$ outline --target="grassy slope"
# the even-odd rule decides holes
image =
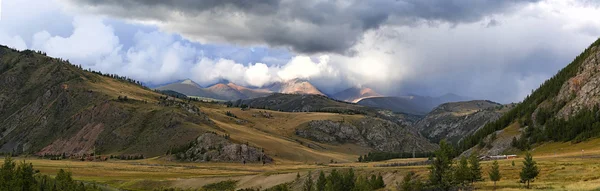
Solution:
[[[238,108],[210,108],[212,109],[204,109],[223,131],[220,132],[230,134],[232,139],[242,143],[248,142],[253,146],[264,148],[266,152],[280,162],[327,162],[331,160],[347,162],[356,160],[357,156],[361,154],[365,154],[370,149],[353,145],[327,145],[314,142],[295,136],[294,133],[296,128],[312,120],[326,120],[355,119],[363,117],[356,115],[345,115],[326,113],[289,113],[255,109],[243,111]],[[264,118],[258,112],[269,112],[274,118]],[[225,115],[227,110],[237,116],[237,119]],[[309,148],[306,143],[321,146]],[[239,123],[235,120],[242,120],[246,122]]]
[[[5,115],[0,115],[0,119],[11,121],[18,126],[1,139],[7,143],[7,151],[11,150],[9,146],[27,143],[32,146],[25,153],[35,153],[44,148],[50,152],[63,152],[65,145],[71,145],[75,148],[87,146],[88,152],[94,149],[101,154],[143,154],[147,156],[157,156],[162,155],[171,148],[186,144],[204,132],[215,131],[221,134],[230,134],[233,141],[240,143],[248,142],[252,145],[263,148],[280,163],[302,163],[327,162],[331,160],[347,162],[356,160],[358,155],[367,153],[370,149],[354,145],[327,145],[296,137],[293,130],[312,120],[349,120],[363,118],[359,115],[344,115],[328,113],[287,113],[253,109],[245,112],[235,108],[227,108],[220,105],[197,102],[191,103],[201,109],[203,114],[191,114],[178,106],[166,106],[159,104],[161,95],[137,85],[82,70],[72,65],[37,54],[27,56],[13,50],[2,56],[2,66],[7,63],[18,63],[4,70],[0,77],[5,78],[20,77],[21,84],[10,84],[0,89],[2,93],[0,97],[5,96],[21,101],[17,104],[6,106]],[[273,114],[274,118],[252,117],[260,111],[265,111]],[[42,100],[42,104],[33,104],[43,97],[46,90],[53,92],[48,101]],[[246,122],[241,123],[225,115],[225,111],[230,111]],[[23,113],[21,108],[29,109],[33,108],[42,112]],[[24,118],[20,121],[8,116],[20,114]],[[117,96],[127,96],[129,101],[118,101]],[[91,131],[99,132],[96,138],[89,138]],[[47,118],[49,122],[39,121],[38,117]],[[16,99],[23,94],[31,97]],[[317,147],[308,148],[307,143]]]

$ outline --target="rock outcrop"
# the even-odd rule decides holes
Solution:
[[[338,122],[327,120],[317,120],[309,122],[306,128],[301,128],[296,130],[296,135],[318,142],[332,144],[338,144],[351,143],[373,148],[374,150],[388,152],[412,152],[413,150],[417,152],[433,151],[437,146],[429,142],[424,138],[413,132],[408,128],[389,121],[370,117],[366,117],[357,121]]]
[[[247,144],[241,144],[233,143],[224,136],[220,136],[214,133],[205,133],[200,136],[191,144],[189,149],[184,152],[176,154],[179,160],[195,162],[229,162],[252,163],[260,162],[271,163],[273,160],[260,149],[250,146]]]
[[[443,139],[455,143],[459,142],[463,138],[475,132],[489,122],[496,120],[506,111],[512,106],[508,105],[504,105],[485,100],[475,100],[477,101],[458,102],[448,103],[440,105],[415,125],[415,129],[421,133],[425,137],[434,142],[438,142]]]

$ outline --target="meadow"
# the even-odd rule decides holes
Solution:
[[[411,171],[416,172],[419,178],[425,180],[428,176],[428,166],[378,167],[384,164],[422,161],[427,159],[395,159],[386,161],[365,163],[309,164],[294,162],[283,162],[275,164],[207,163],[185,163],[169,161],[165,158],[154,158],[130,161],[111,160],[104,162],[97,162],[62,160],[51,160],[22,157],[15,159],[30,162],[43,174],[53,175],[60,169],[65,169],[72,172],[75,179],[80,181],[93,182],[115,188],[131,190],[150,190],[156,188],[199,188],[207,184],[216,183],[229,180],[237,181],[237,188],[268,188],[283,183],[291,183],[292,188],[300,189],[310,170],[313,181],[320,171],[329,172],[333,169],[342,169],[354,168],[358,176],[381,174],[386,184],[385,190],[398,190],[397,186],[405,175]],[[532,152],[541,172],[532,184],[532,190],[600,190],[600,139],[597,139],[577,144],[565,143],[549,143],[538,147]],[[519,183],[519,175],[522,165],[523,158],[517,158],[508,160],[499,160],[502,179],[497,184],[497,190],[525,190],[524,185]],[[487,173],[490,168],[492,161],[482,161],[484,181],[475,183],[474,188],[482,190],[493,190],[493,182],[489,181]]]

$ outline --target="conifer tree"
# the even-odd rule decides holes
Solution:
[[[539,170],[537,166],[530,153],[527,153],[524,161],[523,162],[524,165],[520,174],[521,183],[522,182],[527,183],[526,187],[530,189],[530,182],[535,179],[538,175],[539,174]]]
[[[15,169],[16,165],[15,163],[9,155],[5,159],[1,169],[0,170],[0,190],[10,190],[15,186],[11,183],[14,183]]]
[[[316,183],[316,191],[324,191],[326,186],[327,181],[325,175],[323,171],[320,171],[319,176]]]
[[[479,159],[477,157],[474,153],[470,155],[469,160],[470,169],[471,183],[473,183],[477,181],[482,181],[482,170]]]
[[[313,183],[312,179],[311,172],[309,171],[303,187],[303,191],[311,191],[315,190],[313,188]]]
[[[492,165],[491,170],[490,169],[489,174],[490,180],[494,182],[494,191],[496,188],[496,182],[500,180],[501,178],[501,174],[500,174],[498,162],[495,159]]]
[[[454,170],[455,176],[455,180],[456,180],[458,184],[460,184],[464,187],[467,183],[471,181],[471,177],[470,170],[471,170],[468,165],[468,162],[466,157],[462,156],[459,161],[458,165],[456,167],[455,172]]]
[[[435,152],[435,158],[432,163],[430,167],[430,175],[429,180],[433,188],[440,190],[450,190],[456,184],[453,180],[452,173],[452,156],[454,151],[451,145],[447,144],[445,140],[440,141],[440,149]]]

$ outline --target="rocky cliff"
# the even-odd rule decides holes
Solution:
[[[475,100],[477,101],[457,102],[448,103],[440,105],[418,122],[415,125],[415,129],[420,132],[423,136],[436,143],[443,139],[455,143],[459,142],[464,137],[473,133],[488,123],[496,120],[506,111],[511,107],[485,100]]]
[[[225,136],[220,136],[214,133],[205,133],[196,139],[185,152],[178,153],[176,157],[181,160],[195,162],[236,162],[245,163],[262,162],[269,163],[273,162],[272,158],[264,154],[263,150],[247,145],[249,144],[240,144],[234,143]]]
[[[306,128],[300,128],[296,130],[296,135],[315,141],[323,143],[334,144],[354,143],[363,146],[370,147],[374,150],[388,152],[412,152],[413,150],[417,152],[428,152],[434,150],[437,146],[415,133],[411,132],[409,128],[381,119],[368,117],[355,121],[343,121],[317,120],[309,122]]]

